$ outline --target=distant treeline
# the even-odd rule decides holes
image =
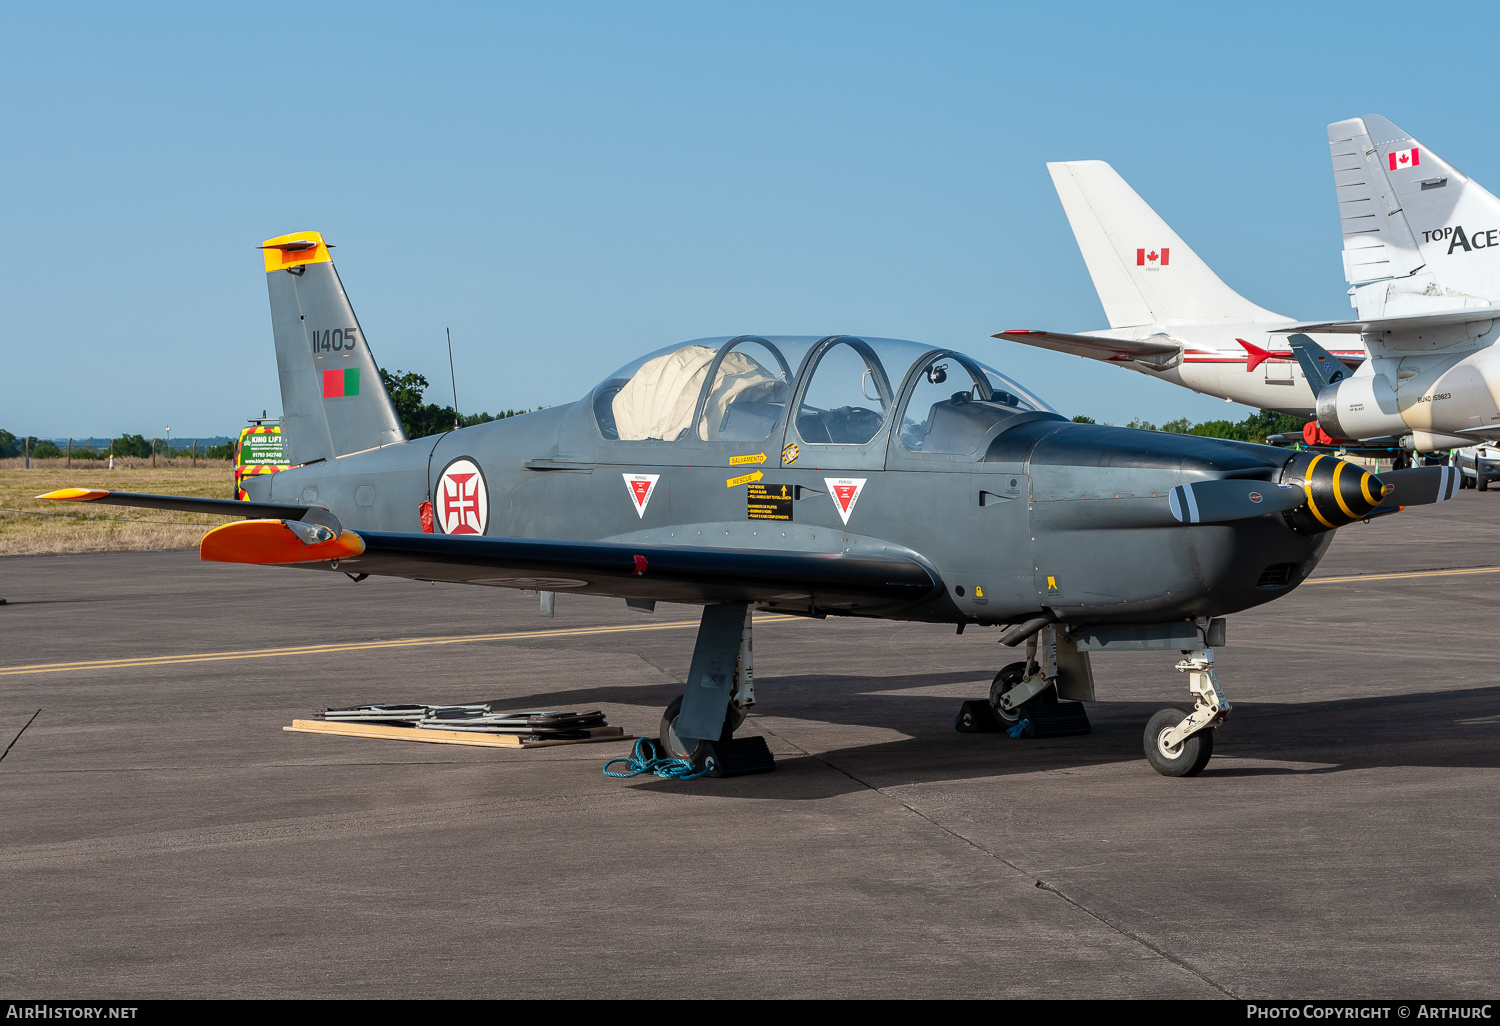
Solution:
[[[1185,417],[1158,425],[1137,418],[1127,423],[1128,428],[1264,443],[1269,434],[1300,434],[1307,419],[1263,410],[1240,421],[1216,420],[1193,423]],[[408,438],[420,438],[452,429],[455,418],[453,407],[423,402],[429,383],[422,374],[380,371]],[[76,459],[105,459],[112,453],[118,457],[149,458],[154,452],[159,456],[169,455],[166,444],[161,439],[151,440],[137,434],[124,434],[106,444],[86,445],[75,441],[70,454]],[[0,428],[0,459],[19,456],[29,449],[30,455],[40,459],[64,457],[68,452],[51,439],[21,438]],[[506,410],[495,415],[485,412],[458,417],[462,426],[467,427],[524,414],[531,410]],[[197,456],[209,459],[234,459],[234,441],[197,448]],[[170,455],[178,458],[192,452],[192,443],[178,440],[171,446]],[[1071,418],[1078,423],[1096,423],[1095,419],[1082,415]]]
[[[104,460],[110,456],[147,458],[155,454],[166,457],[188,455],[194,451],[192,441],[176,440],[169,448],[163,440],[147,439],[138,434],[125,434],[105,444],[90,445],[79,442],[72,443],[71,450],[51,439],[40,439],[34,436],[18,437],[9,431],[0,428],[0,459],[27,455],[40,459],[60,458],[70,454],[73,459],[92,460]],[[214,445],[197,447],[196,456],[209,459],[234,459],[234,445],[233,441]]]
[[[1170,433],[1196,435],[1259,443],[1264,443],[1268,435],[1283,434],[1300,435],[1307,418],[1291,416],[1263,409],[1241,421],[1217,420],[1194,423],[1183,417],[1158,426],[1145,420],[1132,420],[1125,426],[1129,428]],[[1097,423],[1087,416],[1077,416],[1072,419],[1080,423]]]
[[[424,402],[429,381],[421,374],[397,371],[393,374],[381,369],[381,378],[394,404],[407,438],[419,438],[451,430],[455,422],[454,407]],[[169,447],[163,439],[147,439],[138,434],[125,434],[106,442],[99,439],[76,440],[72,443],[71,454],[74,459],[107,459],[109,455],[147,458],[153,455],[180,457],[192,452],[192,440],[174,439]],[[28,453],[38,459],[59,458],[68,454],[68,450],[55,440],[19,436],[0,428],[0,458],[16,457]],[[508,409],[495,414],[484,412],[456,417],[461,426],[468,427],[535,411]],[[235,440],[197,447],[197,456],[209,459],[234,459]]]

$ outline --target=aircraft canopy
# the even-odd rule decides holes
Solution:
[[[962,354],[904,340],[842,336],[737,336],[694,340],[654,351],[624,366],[595,388],[589,400],[604,438],[625,441],[676,441],[687,439],[757,442],[767,440],[784,420],[788,404],[799,402],[792,431],[806,444],[865,444],[875,438],[900,403],[906,403],[898,433],[909,449],[935,451],[970,451],[930,437],[934,431],[950,437],[956,424],[967,424],[958,435],[966,436],[1001,417],[1052,408],[1001,373]]]

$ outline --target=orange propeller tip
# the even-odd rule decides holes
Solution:
[[[106,490],[75,488],[62,488],[37,496],[36,499],[45,499],[59,501],[93,501],[107,496],[111,493]]]

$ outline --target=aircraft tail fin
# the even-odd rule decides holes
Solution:
[[[283,432],[287,456],[293,465],[317,462],[405,440],[400,422],[320,233],[300,232],[267,240],[263,245],[283,407]]]
[[[1047,166],[1112,328],[1175,323],[1238,323],[1288,320],[1251,302],[1229,288],[1107,162],[1100,161],[1049,162]]]
[[[1346,366],[1305,334],[1297,333],[1289,336],[1288,342],[1301,369],[1316,395],[1323,389],[1344,379],[1348,374]]]
[[[1500,206],[1499,200],[1385,117],[1371,114],[1328,125],[1328,137],[1342,232],[1346,279],[1353,287],[1360,319],[1400,317],[1487,304],[1500,298],[1500,248]]]

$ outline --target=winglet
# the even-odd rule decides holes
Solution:
[[[75,488],[63,488],[36,496],[37,499],[45,499],[57,501],[77,501],[81,502],[92,501],[109,496],[110,492],[106,490]]]
[[[207,533],[200,543],[200,559],[207,561],[243,563],[262,565],[280,565],[330,561],[361,555],[365,550],[364,539],[349,530],[336,535],[326,526],[295,521],[269,520],[247,520],[221,526]]]
[[[266,272],[270,272],[307,264],[332,261],[327,246],[319,232],[297,232],[267,240],[259,247],[263,252]]]

